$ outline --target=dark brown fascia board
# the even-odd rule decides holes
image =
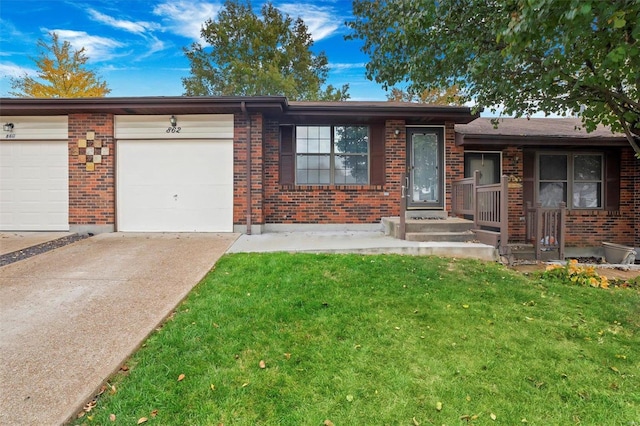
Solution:
[[[204,113],[210,110],[227,109],[231,112],[241,111],[243,106],[249,111],[272,111],[281,112],[286,108],[287,102],[286,97],[265,96],[263,97],[120,97],[84,98],[0,98],[0,114],[7,115],[54,115],[58,114],[102,112],[107,113],[150,114],[156,113],[163,114],[169,112],[178,114],[184,111],[191,113],[196,109],[202,109]]]
[[[181,97],[115,97],[93,98],[0,98],[0,115],[61,115],[75,113],[149,114],[186,114],[254,111],[261,112],[283,121],[289,120],[300,122],[307,120],[317,121],[320,117],[333,121],[355,119],[370,121],[398,118],[403,119],[409,123],[436,123],[453,122],[457,124],[466,124],[477,118],[479,114],[472,114],[470,108],[381,102],[289,102],[286,97],[277,96]]]
[[[466,124],[479,117],[479,113],[473,115],[470,108],[465,107],[434,106],[430,105],[404,104],[385,102],[346,102],[315,103],[291,102],[283,115],[293,118],[297,121],[304,120],[305,117],[314,118],[320,117],[349,119],[351,117],[363,117],[383,119],[415,119],[419,121],[442,122],[450,121],[459,124]]]
[[[629,145],[627,139],[623,137],[577,137],[555,136],[534,136],[492,135],[465,134],[456,133],[455,141],[457,146],[471,146],[478,145],[501,146],[517,145],[520,146],[583,146],[619,146],[621,147]]]

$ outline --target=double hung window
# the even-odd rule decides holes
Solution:
[[[538,199],[543,207],[558,207],[561,202],[565,202],[568,208],[578,209],[585,208],[603,208],[603,158],[602,154],[578,153],[560,154],[540,153],[538,159],[539,182],[538,193]]]
[[[301,185],[361,185],[369,183],[369,126],[297,126],[295,130],[296,164],[296,184]]]

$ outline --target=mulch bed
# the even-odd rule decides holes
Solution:
[[[74,234],[60,238],[30,247],[20,250],[5,254],[0,256],[0,266],[4,266],[42,253],[55,249],[92,236],[92,234]]]

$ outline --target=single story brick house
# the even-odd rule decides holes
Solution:
[[[408,174],[407,210],[451,215],[451,185],[480,167],[487,182],[505,174],[509,176],[509,240],[524,240],[523,207],[526,201],[554,203],[561,197],[568,203],[569,215],[567,244],[578,246],[596,246],[604,239],[640,247],[640,167],[624,137],[603,130],[588,135],[565,120],[505,120],[496,130],[468,108],[387,102],[292,102],[283,97],[159,97],[60,99],[0,98],[0,121],[4,127],[0,144],[0,231],[67,230],[78,232],[228,232],[257,233],[291,229],[379,229],[381,218],[400,215],[402,174]],[[564,166],[565,174],[555,172]]]

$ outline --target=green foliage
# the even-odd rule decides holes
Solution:
[[[38,68],[38,80],[27,75],[11,80],[11,85],[13,90],[10,94],[17,97],[53,98],[105,97],[111,91],[108,87],[106,82],[102,81],[93,71],[86,69],[86,63],[88,59],[84,52],[84,48],[71,52],[71,45],[67,40],[60,45],[57,33],[50,33],[51,41],[50,45],[43,40],[37,41],[40,52],[39,57],[35,61]]]
[[[640,124],[640,4],[637,0],[604,1],[600,0],[499,0],[489,2],[485,0],[424,0],[409,2],[402,0],[382,0],[376,1],[354,0],[355,20],[346,24],[354,31],[349,37],[364,39],[363,49],[371,58],[367,68],[368,76],[389,87],[408,80],[410,91],[415,93],[457,85],[468,100],[474,100],[480,108],[502,105],[506,115],[525,116],[541,111],[563,115],[580,114],[588,131],[600,124],[610,125],[613,130],[624,132],[635,151],[639,154]]]
[[[288,15],[282,13],[269,2],[261,8],[261,16],[256,16],[249,1],[228,0],[215,20],[209,19],[204,24],[202,35],[209,46],[205,47],[195,42],[185,53],[191,64],[191,76],[183,79],[185,95],[194,96],[211,95],[234,96],[249,96],[272,95],[286,96],[293,100],[331,100],[335,101],[348,99],[348,85],[339,88],[329,85],[323,89],[329,71],[327,58],[324,51],[316,55],[311,51],[313,41],[303,20],[299,18],[294,20]]]
[[[609,282],[606,276],[598,274],[596,271],[595,266],[579,266],[577,259],[571,259],[564,266],[560,264],[553,264],[548,266],[543,274],[543,278],[550,278],[561,282],[584,286],[598,287],[606,289],[609,288]]]
[[[394,102],[413,102],[437,105],[464,105],[458,86],[454,85],[441,90],[439,89],[424,90],[419,93],[415,93],[404,91],[398,88],[392,88],[391,92],[387,95],[387,100]]]
[[[151,424],[174,425],[337,425],[486,424],[534,424],[633,424],[640,416],[640,352],[640,293],[632,289],[603,291],[545,281],[530,280],[495,263],[434,257],[291,254],[290,253],[226,255],[176,310],[175,314],[127,362],[128,370],[108,381],[112,391],[103,393],[96,407],[74,422],[84,424],[136,424],[143,416]]]

